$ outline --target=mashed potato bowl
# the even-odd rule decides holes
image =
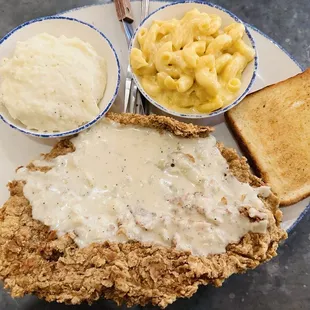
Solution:
[[[106,63],[106,71],[107,77],[106,86],[103,97],[98,104],[99,112],[93,119],[76,128],[65,131],[58,131],[50,132],[28,129],[24,124],[17,120],[12,118],[6,108],[2,106],[0,110],[0,118],[12,128],[16,129],[23,133],[34,136],[44,138],[54,138],[67,136],[75,134],[91,126],[104,116],[113,103],[117,95],[120,83],[120,64],[116,53],[111,43],[105,35],[91,25],[73,18],[57,16],[50,16],[36,19],[25,23],[12,30],[0,41],[0,59],[12,57],[15,50],[17,42],[21,41],[25,41],[41,33],[46,33],[55,37],[64,36],[68,38],[77,38],[88,43],[93,47],[97,54],[105,59]],[[1,84],[1,75],[0,82]]]
[[[139,75],[133,74],[134,79],[139,89],[146,99],[153,104],[154,111],[158,112],[165,115],[172,115],[178,119],[185,121],[185,122],[192,121],[200,123],[213,125],[221,121],[224,113],[239,103],[249,92],[254,82],[256,76],[258,61],[254,40],[246,26],[239,18],[229,11],[217,5],[203,1],[193,1],[180,1],[171,3],[164,6],[155,11],[143,20],[134,34],[130,49],[130,54],[133,48],[139,48],[138,35],[142,27],[149,29],[153,21],[161,21],[170,20],[174,18],[181,19],[185,14],[193,9],[197,9],[201,12],[218,15],[222,20],[222,24],[221,29],[233,23],[242,23],[245,27],[245,33],[243,37],[244,42],[255,50],[255,56],[253,60],[249,62],[242,74],[241,86],[237,96],[230,103],[219,109],[209,113],[189,113],[176,111],[161,104],[145,92],[140,79]]]

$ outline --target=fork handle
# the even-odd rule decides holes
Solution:
[[[132,23],[134,19],[133,18],[132,10],[130,2],[130,0],[114,0],[116,8],[117,15],[119,20],[123,20],[127,22]]]

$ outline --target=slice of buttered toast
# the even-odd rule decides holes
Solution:
[[[278,195],[282,206],[290,205],[310,196],[310,68],[304,72],[279,83],[267,87],[248,96],[237,106],[226,113],[226,119],[242,149],[249,158],[257,172],[273,189]]]

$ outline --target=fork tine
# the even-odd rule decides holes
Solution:
[[[133,79],[129,78],[126,77],[125,87],[125,91],[124,106],[124,112],[126,112],[128,105],[129,107],[130,92],[131,88],[132,80]]]
[[[131,86],[130,97],[129,101],[128,108],[127,107],[129,113],[135,113],[135,106],[137,98],[137,94],[138,94],[137,90],[138,90],[136,85],[132,80]]]

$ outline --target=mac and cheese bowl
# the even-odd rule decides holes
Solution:
[[[214,117],[222,114],[237,104],[249,91],[255,79],[257,66],[257,56],[253,38],[241,20],[231,13],[215,5],[208,3],[191,1],[173,3],[162,7],[147,17],[141,24],[134,35],[130,50],[130,61],[135,82],[144,96],[156,107],[169,114],[183,118],[197,119]]]

